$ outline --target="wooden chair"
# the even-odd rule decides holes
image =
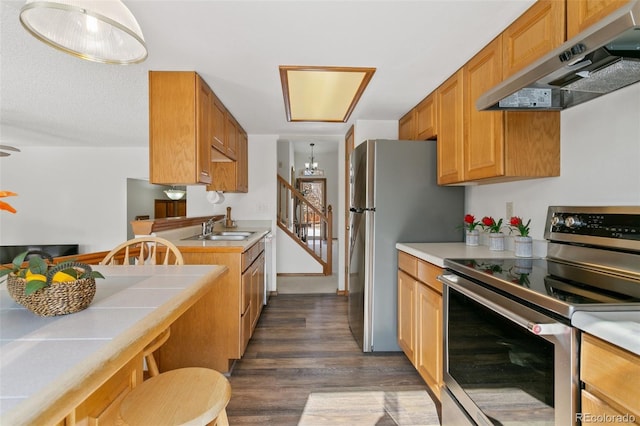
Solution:
[[[175,265],[183,265],[184,261],[183,257],[179,250],[174,244],[167,240],[159,237],[149,236],[145,236],[129,240],[119,245],[109,252],[100,263],[101,265],[132,264],[139,265],[150,264],[157,265],[158,249],[160,246],[160,252],[164,251],[163,265],[168,265],[170,257],[173,257]],[[158,376],[159,372],[158,366],[153,354],[157,349],[167,341],[170,336],[170,328],[165,330],[148,345],[143,349],[143,355],[147,366],[147,370],[150,377]]]
[[[124,397],[119,409],[119,419],[129,426],[167,425],[204,425],[229,426],[226,409],[231,396],[231,387],[227,379],[220,373],[212,369],[196,367],[191,367],[167,371],[140,384]]]
[[[168,265],[170,258],[174,258],[173,265],[184,265],[183,257],[178,248],[171,242],[163,238],[152,236],[143,236],[126,241],[110,251],[100,263],[102,265],[126,264],[127,265],[134,264],[139,265],[150,264],[154,265],[159,264],[157,261],[158,253],[164,252],[164,257],[161,264]]]

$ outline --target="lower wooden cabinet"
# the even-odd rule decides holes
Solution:
[[[583,424],[640,424],[640,393],[637,388],[640,378],[640,356],[636,355],[593,336],[583,333],[581,347],[580,380],[585,385],[581,393],[581,407],[580,414]]]
[[[178,319],[178,326],[205,328],[208,343],[206,347],[207,357],[198,356],[193,358],[194,366],[208,367],[223,372],[228,372],[236,359],[242,358],[256,325],[263,307],[264,283],[264,241],[260,240],[250,247],[243,250],[241,247],[229,247],[222,251],[218,248],[213,249],[205,247],[179,247],[186,264],[216,264],[228,266],[229,273],[220,278],[221,284],[217,286],[190,310],[187,317]],[[190,360],[171,358],[171,345],[165,344],[161,349],[159,362],[161,371],[170,370],[179,364],[184,365]],[[179,353],[181,357],[188,356],[188,353]],[[202,364],[202,358],[206,358],[206,365]]]
[[[398,257],[398,343],[436,397],[440,399],[440,389],[443,383],[443,350],[442,335],[443,331],[442,314],[442,284],[435,278],[443,271],[439,267],[400,251]]]

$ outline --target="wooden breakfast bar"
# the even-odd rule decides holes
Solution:
[[[187,265],[183,266],[94,266],[106,279],[96,279],[97,292],[88,309],[72,314],[53,317],[39,317],[13,301],[4,288],[0,290],[0,425],[44,425],[105,424],[114,418],[119,401],[134,387],[142,381],[142,349],[164,330],[178,320],[186,311],[204,302],[215,303],[206,295],[220,283],[219,277],[227,273],[227,266],[207,265]],[[190,336],[177,335],[181,342],[189,341]],[[195,335],[191,341],[203,342],[202,335]],[[195,347],[184,347],[190,351],[199,349]]]

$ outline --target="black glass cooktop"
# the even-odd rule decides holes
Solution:
[[[593,270],[565,263],[544,259],[520,258],[509,258],[501,259],[491,258],[489,259],[445,259],[445,266],[459,275],[465,276],[482,285],[496,289],[510,297],[521,299],[528,303],[551,311],[569,319],[575,310],[603,311],[640,309],[640,281],[602,271]]]

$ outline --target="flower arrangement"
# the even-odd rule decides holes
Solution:
[[[480,225],[480,222],[476,220],[474,216],[470,214],[466,214],[464,218],[464,228],[468,231],[474,231],[476,227],[476,226]]]
[[[489,216],[484,216],[481,221],[480,226],[485,230],[489,229],[488,230],[489,233],[497,233],[501,232],[503,219],[501,217],[497,223],[494,218]]]
[[[509,225],[511,232],[517,230],[522,237],[527,237],[529,234],[529,227],[531,220],[530,218],[525,225],[520,217],[515,216],[511,217]]]
[[[93,271],[89,265],[69,260],[57,264],[53,264],[51,257],[47,255],[49,262],[48,264],[40,255],[31,256],[26,267],[22,266],[27,256],[31,252],[27,251],[18,255],[13,259],[11,267],[2,267],[0,270],[0,278],[13,274],[15,277],[25,279],[26,283],[24,294],[27,296],[45,287],[49,286],[53,283],[60,283],[71,282],[86,278],[105,278],[100,272]]]

